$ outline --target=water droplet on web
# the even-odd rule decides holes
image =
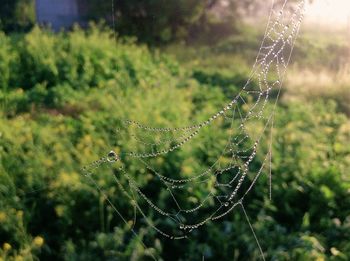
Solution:
[[[229,205],[229,202],[225,202],[224,205],[226,207],[230,206]]]
[[[184,229],[184,227],[185,229],[184,224],[180,224],[180,229]]]
[[[110,162],[115,162],[119,160],[119,158],[117,154],[113,151],[110,151],[107,156],[107,161]]]

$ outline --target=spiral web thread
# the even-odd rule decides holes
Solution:
[[[237,206],[241,208],[256,240],[263,259],[265,259],[256,235],[243,205],[245,198],[251,191],[264,170],[268,167],[269,193],[271,198],[271,151],[273,120],[276,106],[280,93],[284,77],[299,30],[303,17],[305,0],[299,0],[294,9],[287,8],[289,0],[285,0],[281,5],[273,3],[264,36],[249,78],[246,83],[232,100],[205,121],[182,127],[162,127],[150,126],[131,120],[125,120],[122,128],[137,145],[133,151],[127,151],[116,154],[113,150],[100,159],[83,168],[86,175],[103,194],[102,190],[92,176],[104,165],[112,168],[114,179],[119,189],[130,202],[134,210],[133,225],[129,226],[133,234],[137,237],[135,225],[138,212],[149,227],[165,237],[170,239],[179,240],[189,237],[193,231],[209,223],[223,218],[233,211]],[[190,175],[185,175],[169,173],[161,173],[154,165],[154,159],[171,154],[191,145],[191,141],[200,139],[204,130],[217,132],[219,127],[225,134],[225,142],[215,160]],[[132,177],[128,172],[125,162],[132,162],[143,168],[143,174],[152,175],[151,181],[164,188],[162,192],[171,203],[166,207],[157,205],[153,198],[142,190],[142,185],[138,183],[137,177]],[[129,224],[109,199],[105,196],[115,212],[125,223]],[[157,225],[154,217],[161,217],[167,225]],[[193,207],[189,208],[182,207],[182,202],[186,202],[191,199]],[[206,196],[198,198],[194,193],[199,191]],[[146,215],[146,210],[152,210],[152,218]],[[272,95],[276,101],[268,103]],[[267,151],[262,148],[264,143]]]

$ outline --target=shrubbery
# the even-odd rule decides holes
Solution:
[[[117,151],[129,149],[134,143],[122,139],[115,131],[120,124],[120,119],[127,118],[162,126],[170,123],[175,126],[203,119],[230,98],[230,93],[238,89],[243,73],[221,72],[208,66],[184,67],[173,59],[135,44],[132,40],[113,40],[109,31],[93,27],[86,32],[77,29],[69,33],[55,35],[37,28],[22,37],[13,38],[0,34],[0,97],[2,106],[0,124],[0,228],[1,258],[10,260],[20,256],[26,259],[105,260],[141,260],[153,255],[164,260],[199,260],[203,254],[206,260],[259,259],[259,252],[249,227],[239,210],[217,223],[202,228],[187,241],[167,241],[139,220],[138,233],[149,248],[145,251],[92,183],[79,172],[80,168],[104,155],[112,148]],[[302,103],[296,101],[279,105],[275,124],[273,154],[273,201],[268,200],[267,178],[263,177],[257,183],[246,207],[268,259],[279,260],[306,260],[315,259],[346,260],[350,253],[350,222],[349,179],[350,163],[348,142],[350,130],[349,120],[342,114],[337,112],[334,101]],[[208,164],[217,154],[224,135],[223,131],[208,131],[191,147],[179,152],[172,158],[161,159],[155,163],[162,170],[177,173],[185,167],[192,169]],[[94,179],[125,216],[132,217],[133,210],[109,173],[102,171]],[[146,189],[151,189],[158,205],[167,204],[160,188],[149,185],[148,176],[140,173],[138,166],[129,161],[128,171]],[[146,208],[146,215],[153,216],[152,210]],[[203,142],[209,147],[203,149]]]

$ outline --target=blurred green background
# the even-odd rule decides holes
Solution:
[[[151,254],[161,260],[257,260],[261,257],[252,233],[241,211],[235,211],[220,221],[204,227],[184,241],[167,240],[153,230],[140,218],[136,231],[147,247],[142,247],[97,189],[80,171],[81,167],[103,156],[113,147],[117,152],[131,147],[130,141],[119,139],[115,132],[123,118],[134,119],[157,126],[177,126],[204,119],[232,98],[246,81],[262,37],[263,27],[254,25],[258,21],[246,19],[260,11],[263,21],[265,1],[229,1],[230,5],[220,19],[212,12],[218,1],[160,1],[115,1],[117,41],[111,28],[111,2],[88,1],[85,20],[96,21],[83,29],[76,26],[70,30],[55,33],[35,25],[34,0],[2,0],[0,6],[0,79],[0,260],[151,260]],[[245,207],[268,260],[350,260],[350,75],[350,56],[349,33],[346,29],[317,27],[304,25],[296,45],[277,109],[274,130],[272,170],[273,174],[272,201],[268,199],[267,177],[259,179]],[[210,150],[198,150],[199,143],[216,144],[219,131],[215,130],[194,141],[193,149],[189,148],[169,156],[161,157],[154,163],[160,171],[176,173],[207,164],[221,149],[212,145]],[[122,214],[132,220],[133,209],[110,175],[102,173],[93,177]],[[137,179],[141,188],[152,192],[152,198],[157,205],[164,206],[166,202],[160,187],[150,186],[153,178],[139,171],[139,166],[128,163],[127,172]],[[153,216],[154,209],[145,208],[146,216]],[[99,23],[101,16],[108,22]]]

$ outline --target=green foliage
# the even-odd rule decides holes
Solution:
[[[102,193],[80,172],[80,168],[104,155],[111,149],[120,152],[136,146],[123,132],[115,133],[122,119],[127,118],[162,126],[170,124],[177,126],[204,119],[222,105],[236,92],[248,70],[239,58],[219,56],[217,60],[203,53],[202,59],[178,63],[174,59],[136,44],[130,39],[114,41],[109,31],[94,27],[85,32],[77,28],[73,32],[54,34],[36,28],[22,37],[11,38],[0,34],[0,99],[2,105],[0,123],[0,258],[8,260],[24,259],[103,260],[149,260],[151,255],[164,260],[198,260],[204,256],[206,260],[257,260],[260,256],[254,239],[244,217],[239,209],[219,222],[209,224],[195,233],[186,241],[169,241],[157,234],[140,217],[135,228],[147,247],[144,249],[108,203]],[[311,101],[307,103],[296,101],[278,105],[274,131],[273,154],[273,201],[268,200],[267,178],[263,175],[247,199],[246,209],[263,247],[267,260],[347,260],[350,255],[350,210],[349,191],[350,153],[348,143],[350,130],[349,119],[339,112],[334,101]],[[188,148],[154,162],[157,168],[174,176],[188,175],[215,160],[226,137],[226,129],[214,126],[206,131]],[[133,209],[111,175],[111,169],[103,167],[92,177],[127,220],[132,221]],[[162,189],[135,162],[129,161],[127,170],[143,189],[151,192],[157,205],[166,206],[167,200]],[[155,216],[152,209],[144,208],[147,216]],[[165,226],[167,221],[158,218],[154,221]],[[198,187],[196,192],[201,198],[205,193]],[[184,207],[191,207],[191,202],[183,201]],[[228,67],[226,62],[235,64]]]
[[[153,44],[167,43],[182,40],[189,42],[211,43],[210,44],[216,43],[225,38],[237,30],[243,16],[255,10],[262,9],[262,5],[265,1],[239,0],[229,0],[225,1],[217,0],[208,0],[206,1],[198,0],[114,0],[114,4],[117,32],[123,35],[136,36],[142,41]],[[110,17],[111,9],[111,2],[101,3],[101,1],[89,0],[90,8],[89,17],[97,20],[102,17]],[[275,4],[281,4],[285,2],[281,0],[277,0]],[[290,1],[289,5],[293,6],[296,1]]]
[[[158,45],[181,40],[190,41],[198,41],[208,43],[216,42],[225,37],[236,30],[236,25],[240,19],[240,10],[256,5],[249,0],[240,1],[234,0],[226,1],[227,5],[223,8],[221,1],[213,0],[206,1],[198,0],[172,0],[168,1],[160,0],[126,0],[118,1],[114,0],[114,18],[117,31],[120,35],[136,36],[140,41]],[[90,19],[97,20],[104,16],[111,23],[113,19],[110,15],[113,13],[111,1],[104,2],[93,0],[88,0],[87,7],[85,2],[81,3],[88,11],[86,16]]]
[[[300,65],[307,68],[314,67],[317,69],[327,68],[331,70],[336,72],[342,69],[348,62],[350,55],[350,46],[346,38],[346,31],[343,36],[340,32],[321,32],[319,33],[305,33],[301,39],[296,42],[295,54],[292,59],[297,63],[301,61]],[[316,43],[315,38],[319,40]]]
[[[0,80],[0,84],[1,88],[5,88],[9,85],[10,75],[12,70],[11,65],[14,57],[8,37],[6,37],[4,33],[0,33],[0,73],[1,71]]]
[[[0,30],[3,30],[7,32],[28,30],[35,22],[35,15],[34,0],[2,0],[0,7]]]

